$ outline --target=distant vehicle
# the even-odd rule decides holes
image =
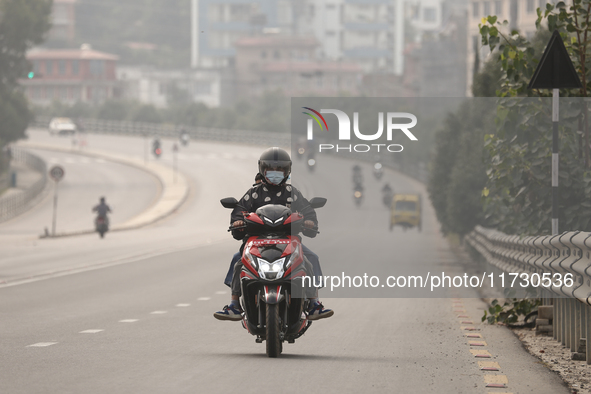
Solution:
[[[355,205],[359,208],[363,200],[363,187],[360,185],[356,185],[354,188],[353,198]]]
[[[377,162],[374,164],[374,168],[373,172],[376,179],[379,180],[382,178],[383,174],[383,167],[381,163]]]
[[[156,138],[152,143],[152,151],[155,157],[158,158],[161,156],[162,152],[161,143],[159,138]]]
[[[390,230],[391,232],[396,225],[402,226],[404,231],[410,228],[416,227],[420,233],[421,229],[421,215],[421,196],[417,194],[395,194],[392,199],[391,207],[390,226]]]
[[[70,118],[66,118],[60,117],[62,118],[54,118],[50,121],[49,126],[49,131],[50,135],[72,135],[76,133],[77,129],[76,125]]]

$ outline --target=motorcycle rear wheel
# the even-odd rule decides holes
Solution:
[[[279,356],[282,352],[281,329],[281,323],[279,315],[279,306],[276,304],[266,304],[266,352],[268,357],[275,358]]]

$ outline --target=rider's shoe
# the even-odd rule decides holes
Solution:
[[[224,306],[223,310],[214,313],[214,317],[219,320],[223,320],[238,321],[242,320],[242,316],[243,310],[239,305],[237,306],[231,304]]]
[[[334,311],[330,309],[325,309],[321,302],[313,302],[315,303],[311,303],[310,307],[308,310],[308,320],[312,320],[312,321],[330,317],[334,315]]]

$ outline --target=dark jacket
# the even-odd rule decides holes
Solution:
[[[105,217],[106,217],[107,213],[110,213],[111,211],[110,207],[106,204],[104,203],[102,203],[95,206],[92,211],[98,213],[98,216]]]
[[[243,206],[247,212],[254,212],[259,208],[265,205],[272,204],[282,205],[286,206],[295,212],[298,212],[303,215],[305,220],[309,220],[313,221],[315,226],[319,226],[315,210],[310,205],[309,201],[294,186],[287,184],[278,186],[268,184],[264,182],[249,189],[239,202],[242,207],[237,207],[232,211],[230,223],[240,220],[244,220]],[[235,230],[231,232],[235,239],[242,239],[245,235],[244,231]],[[316,231],[307,231],[304,228],[304,235],[312,237],[316,235]]]

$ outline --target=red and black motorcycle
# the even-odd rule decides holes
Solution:
[[[269,204],[259,208],[255,213],[244,212],[245,225],[240,227],[246,232],[246,241],[243,248],[242,259],[243,266],[240,275],[242,293],[241,304],[244,311],[242,322],[244,328],[255,337],[258,344],[266,340],[266,352],[269,357],[277,357],[282,351],[283,342],[293,343],[306,332],[312,323],[307,317],[308,303],[306,296],[313,297],[316,291],[311,280],[313,273],[312,266],[303,254],[300,234],[303,230],[304,219],[302,215],[282,205]],[[233,209],[240,206],[235,198],[225,198],[221,200],[223,207]],[[327,199],[318,197],[310,200],[311,208],[319,208],[325,205]]]

